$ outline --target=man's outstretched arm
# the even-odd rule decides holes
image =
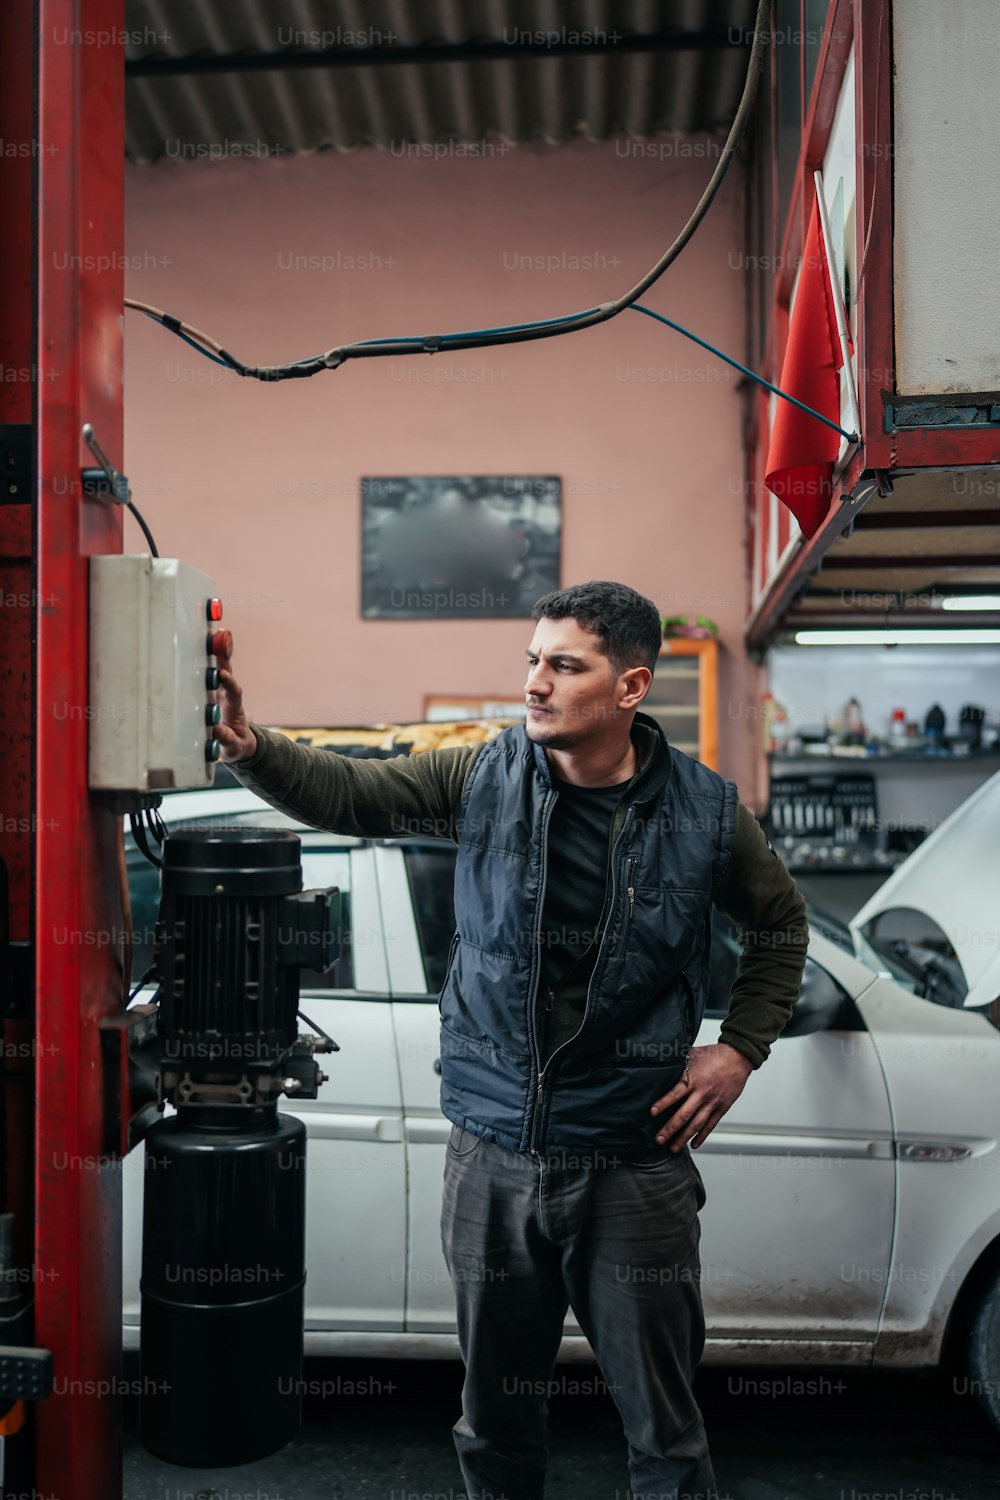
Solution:
[[[424,752],[412,757],[401,755],[390,760],[354,759],[326,750],[296,744],[282,735],[260,728],[248,718],[243,702],[243,690],[232,671],[231,656],[216,656],[219,663],[221,722],[215,729],[222,755],[242,783],[272,805],[303,822],[325,830],[365,837],[397,837],[408,835],[456,839],[456,823],[465,781],[480,745]]]

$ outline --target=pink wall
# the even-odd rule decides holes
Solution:
[[[425,692],[519,695],[529,622],[363,621],[360,616],[359,479],[364,474],[559,473],[564,485],[563,582],[618,578],[654,598],[663,612],[706,612],[720,623],[724,648],[720,705],[721,766],[754,801],[757,673],[743,656],[744,532],[739,400],[734,371],[674,333],[633,312],[587,332],[519,347],[353,364],[308,380],[269,385],[241,379],[209,363],[147,318],[126,314],[126,469],[163,555],[178,555],[216,577],[237,642],[236,663],[252,714],[265,723],[348,724],[421,717]],[[126,174],[127,294],[166,309],[209,332],[246,361],[261,364],[301,358],[346,340],[481,326],[577,310],[621,294],[655,261],[696,202],[716,157],[666,151],[650,159],[624,142],[495,150],[480,158],[417,158],[378,151],[216,162],[170,160]],[[740,357],[744,342],[740,183],[731,175],[694,241],[646,301]],[[126,547],[145,545],[129,520]]]

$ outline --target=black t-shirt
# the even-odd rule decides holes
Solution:
[[[608,888],[611,825],[616,808],[630,781],[604,787],[582,787],[553,778],[559,793],[548,823],[546,887],[541,921],[542,965],[539,998],[544,1014],[543,1059],[578,1030],[583,1018],[587,988],[595,963]]]

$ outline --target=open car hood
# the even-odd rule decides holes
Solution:
[[[856,942],[876,916],[895,910],[912,909],[931,917],[951,944],[962,967],[968,987],[964,1008],[983,1007],[1000,997],[1000,771],[974,793],[916,848],[852,919],[849,925]]]

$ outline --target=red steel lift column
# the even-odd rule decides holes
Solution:
[[[33,1344],[53,1352],[53,1394],[26,1405],[20,1441],[35,1492],[65,1500],[112,1500],[121,1494],[120,1381],[120,1168],[113,1158],[121,1115],[101,1021],[123,1010],[125,929],[119,876],[117,819],[87,790],[88,684],[88,556],[121,550],[121,511],[82,493],[81,469],[94,463],[79,434],[88,420],[112,461],[122,468],[122,395],[124,0],[43,0],[35,7],[17,0],[0,11],[0,198],[4,211],[4,272],[0,284],[0,664],[0,857],[6,866],[10,895],[4,977],[6,1120],[3,1210],[15,1213],[15,1274],[8,1279],[34,1296]]]

